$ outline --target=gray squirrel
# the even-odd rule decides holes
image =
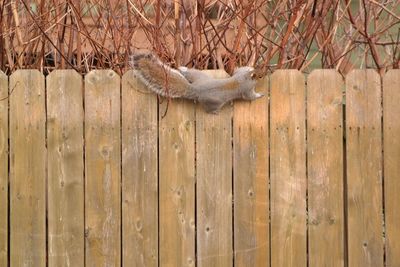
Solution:
[[[251,67],[241,67],[236,69],[231,77],[219,79],[213,78],[207,74],[199,70],[185,67],[179,67],[178,70],[169,67],[153,54],[149,53],[134,54],[131,63],[136,72],[137,78],[152,91],[164,97],[181,98],[193,100],[202,104],[206,112],[216,114],[228,102],[237,99],[254,100],[263,96],[263,94],[255,92],[255,88],[257,81],[255,70]]]

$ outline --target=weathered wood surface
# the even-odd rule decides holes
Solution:
[[[305,132],[305,85],[304,76],[296,70],[279,70],[272,74],[271,79],[270,121],[270,169],[271,191],[271,267],[280,267],[293,266],[299,267],[307,265],[306,244],[306,159]]]
[[[346,78],[346,122],[347,178],[348,232],[348,266],[369,266],[378,267],[383,266],[383,214],[382,191],[382,156],[381,123],[381,94],[380,77],[375,70],[356,70],[349,73]]]
[[[160,266],[195,266],[195,112],[194,105],[188,101],[178,101],[169,100],[164,99],[159,107],[159,216],[160,228],[159,232],[160,244]]]
[[[228,105],[222,109],[218,115],[205,113],[201,106],[197,106],[196,113],[196,130],[197,192],[197,258],[198,266],[232,266],[233,262],[232,209],[232,146],[231,142],[232,130],[231,124],[232,112],[232,107]],[[225,77],[225,71],[211,73],[217,77]]]
[[[307,117],[308,191],[309,253],[309,266],[327,266],[337,267],[344,266],[344,239],[343,166],[343,120],[342,93],[344,85],[341,75],[333,70],[315,70],[309,75],[307,85]]]
[[[386,266],[391,267],[396,266],[400,266],[400,193],[400,122],[399,118],[400,112],[400,70],[391,70],[383,77],[383,115],[384,167],[385,214],[385,221],[386,229],[385,233],[386,239]]]
[[[123,227],[122,231],[123,239],[123,266],[158,266],[158,157],[157,128],[158,130],[157,113],[157,97],[152,94],[146,94],[143,86],[134,76],[134,71],[129,71],[123,76],[122,83],[122,192],[122,223]]]
[[[115,72],[108,70],[93,71],[85,76],[85,200],[85,236],[86,266],[120,266],[121,246],[121,173],[120,108],[120,78]]]
[[[8,77],[4,73],[0,72],[0,266],[8,266],[8,152],[9,150],[8,143]]]
[[[46,121],[45,100],[45,82],[44,77],[38,70],[19,70],[10,75],[10,87],[13,92],[10,96],[10,216],[10,266],[46,266],[46,227],[45,223],[46,213],[46,194],[45,190],[46,174],[46,162],[45,125]]]
[[[235,266],[268,266],[270,257],[269,252],[269,192],[268,159],[268,78],[265,78],[258,82],[257,90],[265,94],[263,98],[251,102],[243,101],[237,102],[234,106],[233,129],[233,145],[234,149],[233,153],[234,193],[234,251]]]
[[[83,126],[83,83],[82,78],[77,72],[70,70],[55,70],[47,78],[47,119],[48,181],[48,266],[84,266],[84,199]]]
[[[206,114],[201,106],[185,100],[170,100],[167,114],[163,118],[168,100],[158,104],[156,95],[148,92],[136,79],[132,70],[121,78],[113,71],[93,71],[83,78],[73,71],[54,71],[47,78],[46,91],[44,76],[37,71],[21,70],[11,75],[7,86],[7,76],[0,74],[0,100],[0,123],[0,266],[284,266],[400,266],[400,216],[399,201],[400,124],[397,117],[400,112],[400,72],[393,69],[381,78],[374,70],[354,71],[347,75],[345,87],[339,74],[331,70],[319,70],[310,74],[306,84],[304,75],[295,70],[279,70],[258,84],[258,91],[270,92],[269,96],[251,102],[237,101],[233,106],[229,104],[217,115]],[[226,73],[217,71],[210,74],[222,78]]]

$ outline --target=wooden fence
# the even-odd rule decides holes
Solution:
[[[307,77],[295,70],[278,71],[261,81],[258,87],[270,96],[251,102],[238,102],[223,109],[219,115],[205,114],[202,109],[187,101],[158,101],[154,95],[144,93],[144,89],[136,80],[133,72],[127,73],[121,78],[110,70],[93,71],[83,78],[72,70],[54,71],[46,78],[36,70],[19,70],[9,77],[0,74],[0,106],[0,266],[233,266],[361,266],[400,266],[400,70],[391,70],[382,78],[373,70],[352,71],[345,80],[333,70],[316,70]],[[214,71],[212,75],[224,75]]]

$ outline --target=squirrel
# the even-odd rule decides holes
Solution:
[[[199,70],[185,67],[181,67],[174,69],[168,66],[157,57],[151,53],[142,53],[133,55],[131,63],[135,72],[136,77],[146,86],[155,93],[165,97],[190,99],[200,103],[204,108],[207,113],[217,114],[224,105],[228,102],[237,99],[254,100],[263,96],[263,94],[255,92],[255,88],[257,81],[257,76],[253,67],[241,67],[236,69],[231,77],[227,78],[219,79],[214,78]]]

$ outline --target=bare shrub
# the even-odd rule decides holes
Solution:
[[[19,68],[38,68],[45,72],[60,68],[72,68],[82,73],[99,68],[111,68],[122,74],[128,67],[130,55],[139,50],[151,50],[172,65],[185,65],[200,68],[224,68],[230,71],[238,65],[256,65],[263,73],[279,68],[294,68],[307,72],[314,68],[335,68],[344,74],[354,68],[377,68],[381,73],[390,68],[399,68],[400,56],[400,0],[388,0],[384,1],[366,0],[353,1],[347,0],[301,1],[285,0],[165,0],[83,0],[51,1],[4,0],[0,5],[0,69],[8,73]]]

